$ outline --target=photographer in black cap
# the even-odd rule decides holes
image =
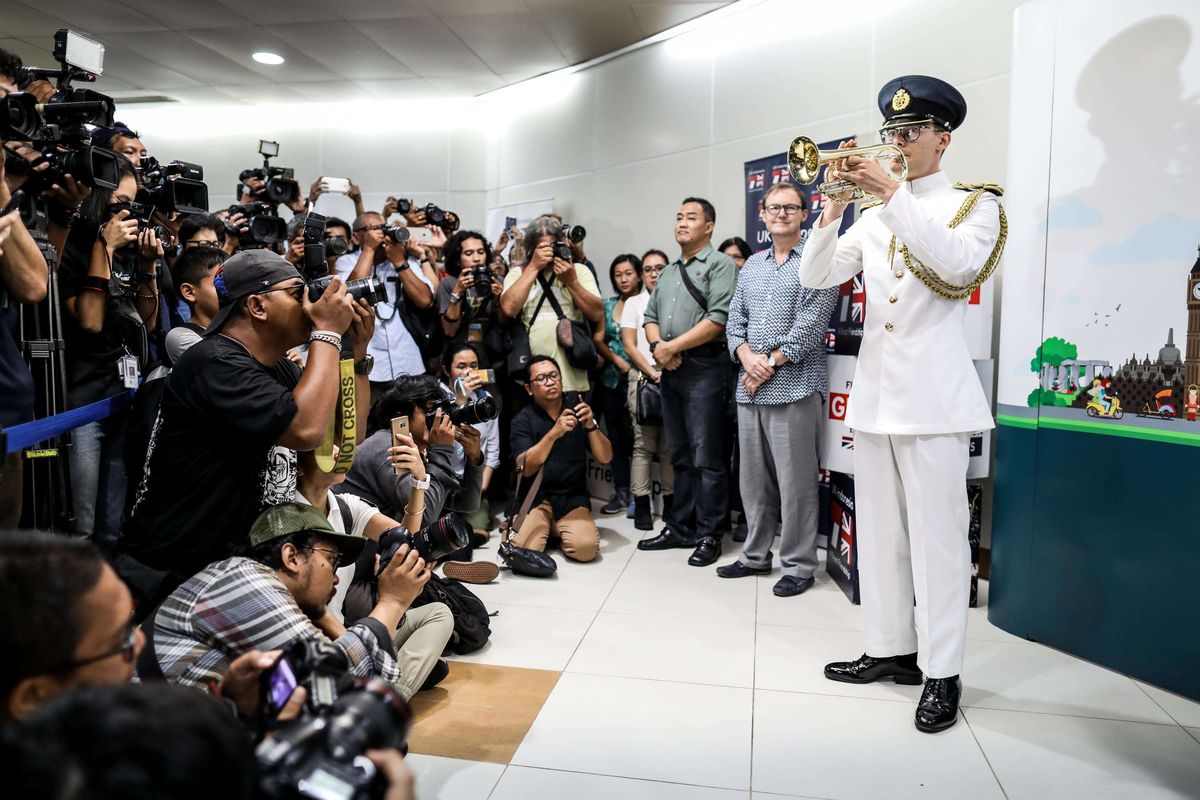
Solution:
[[[337,277],[317,300],[311,299],[299,271],[280,256],[265,250],[242,251],[225,262],[213,278],[220,309],[205,333],[205,340],[186,351],[168,377],[146,458],[146,470],[124,532],[123,551],[142,564],[171,574],[137,582],[144,593],[157,597],[208,564],[241,550],[253,520],[264,507],[291,500],[296,487],[296,451],[319,448],[332,422],[339,399],[339,365],[342,335],[351,330],[356,360],[362,359],[373,329],[373,314],[366,300],[355,304]],[[303,372],[285,357],[289,349],[309,342],[307,365]],[[365,375],[356,380],[359,397],[366,398]]]

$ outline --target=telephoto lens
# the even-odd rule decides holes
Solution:
[[[416,551],[421,558],[431,564],[467,547],[470,542],[471,527],[458,513],[449,513],[413,534],[401,526],[396,527],[384,532],[377,541],[380,555],[378,574],[385,569],[401,545],[407,544]]]
[[[365,298],[372,306],[384,301],[386,297],[382,282],[373,277],[367,277],[346,282],[346,290],[356,302]],[[316,302],[323,294],[329,285],[333,276],[327,275],[307,283],[310,301]]]
[[[404,244],[409,240],[411,235],[409,229],[403,226],[386,226],[383,231],[383,236],[396,244]]]
[[[472,400],[460,406],[451,401],[447,401],[440,406],[454,425],[470,424],[475,425],[496,419],[498,415],[498,407],[491,395]]]
[[[349,246],[345,237],[337,236],[329,236],[325,240],[326,251],[328,255],[335,256],[340,256],[345,254],[349,250]]]

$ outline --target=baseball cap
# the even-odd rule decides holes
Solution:
[[[250,527],[249,540],[251,548],[288,535],[303,532],[313,532],[335,544],[345,561],[355,561],[361,553],[366,543],[365,538],[337,533],[325,517],[311,505],[291,502],[267,507]]]
[[[119,135],[123,137],[135,139],[139,138],[138,133],[134,131],[122,122],[117,121],[110,127],[98,126],[91,131],[91,142],[92,146],[104,148],[108,148],[114,136]]]
[[[219,310],[204,333],[205,337],[218,332],[228,319],[236,305],[247,296],[264,290],[279,282],[292,278],[303,279],[297,268],[281,256],[269,250],[256,249],[238,252],[225,261],[214,274],[213,278],[219,301]]]

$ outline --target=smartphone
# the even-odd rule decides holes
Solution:
[[[517,221],[516,217],[508,216],[505,221],[505,231],[512,231],[517,225]]]
[[[478,369],[472,371],[472,374],[478,377],[482,384],[495,384],[495,369]]]
[[[294,692],[298,685],[294,671],[285,655],[281,655],[273,667],[263,677],[263,693],[266,698],[268,707],[273,714],[278,714],[286,704]]]
[[[433,242],[433,235],[431,230],[426,227],[409,227],[410,240],[423,244],[429,244]]]
[[[564,407],[573,411],[581,400],[580,392],[574,391],[570,391],[563,394]]]
[[[409,418],[406,416],[399,416],[391,419],[392,443],[394,447],[403,443],[399,440],[400,435],[409,435]],[[396,475],[403,474],[406,470],[402,467],[394,466],[394,471]]]
[[[321,177],[320,182],[324,191],[332,193],[340,193],[345,194],[350,189],[350,180],[345,178],[327,177]]]

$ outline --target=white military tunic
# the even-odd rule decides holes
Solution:
[[[943,171],[901,185],[886,206],[867,209],[840,239],[837,224],[811,229],[799,267],[801,283],[816,289],[839,285],[863,270],[867,298],[864,331],[845,423],[855,431],[892,434],[964,433],[993,428],[989,404],[971,360],[964,333],[966,302],[949,300],[936,295],[906,270],[898,244],[907,244],[911,256],[952,284],[965,285],[976,275],[989,256],[999,231],[997,197],[985,192],[965,220],[953,229],[946,228],[969,194],[954,188]],[[893,233],[898,245],[891,265],[886,258]]]
[[[964,333],[966,302],[940,298],[907,270],[898,248],[905,243],[913,257],[950,284],[965,285],[979,272],[991,253],[999,234],[999,207],[995,195],[983,194],[967,217],[954,230],[947,227],[969,194],[953,188],[944,172],[903,183],[885,207],[868,209],[839,239],[836,225],[812,229],[799,265],[800,282],[816,288],[838,285],[863,270],[867,295],[866,323],[845,422],[856,431],[855,462],[857,540],[866,654],[879,658],[918,652],[918,664],[928,678],[945,678],[960,674],[964,655],[970,580],[969,519],[965,489],[970,432],[994,427],[989,405],[971,361]],[[887,261],[892,234],[898,239],[893,263]]]

